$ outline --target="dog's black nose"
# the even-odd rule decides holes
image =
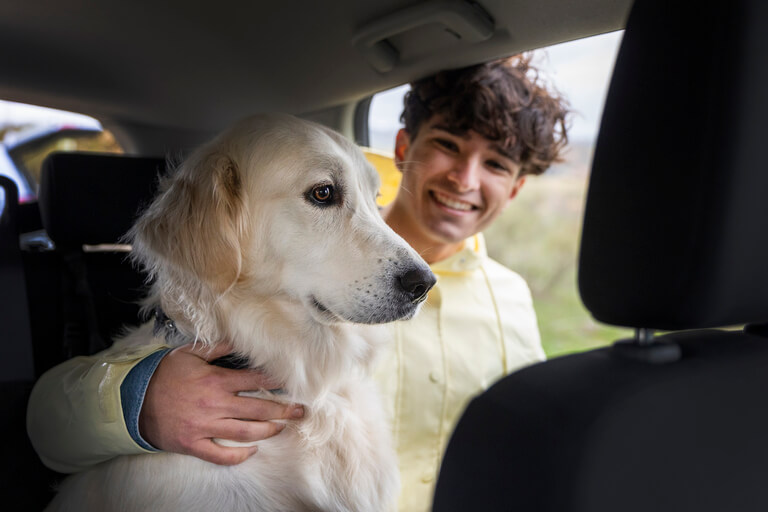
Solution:
[[[435,285],[436,278],[432,272],[427,268],[413,268],[398,276],[398,282],[400,286],[414,304],[425,300],[429,291]]]

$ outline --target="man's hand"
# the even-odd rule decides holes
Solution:
[[[269,421],[279,419],[299,419],[304,413],[302,406],[280,404],[262,399],[238,396],[238,392],[281,387],[254,370],[237,370],[222,368],[207,363],[231,352],[231,347],[223,346],[214,349],[188,344],[175,349],[164,356],[150,380],[139,417],[139,427],[142,437],[153,446],[165,451],[191,455],[210,462],[223,465],[234,465],[242,462],[257,451],[256,447],[226,447],[213,442],[214,438],[245,442],[259,441],[277,434],[284,428],[284,424]]]

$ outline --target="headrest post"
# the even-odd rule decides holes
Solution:
[[[654,330],[649,328],[637,328],[633,338],[619,340],[614,343],[611,348],[611,353],[617,357],[638,361],[651,364],[664,364],[671,363],[681,360],[682,354],[680,346],[672,340],[654,337]]]
[[[635,339],[638,345],[649,345],[653,343],[654,337],[654,330],[647,328],[637,328],[635,331]]]

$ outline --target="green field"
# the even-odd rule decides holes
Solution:
[[[631,330],[597,323],[583,305],[577,291],[577,268],[578,248],[586,187],[586,172],[567,168],[553,168],[552,174],[529,177],[521,192],[497,221],[485,233],[489,253],[493,258],[522,275],[531,288],[545,351],[549,357],[580,351],[609,344],[618,339],[632,336]]]

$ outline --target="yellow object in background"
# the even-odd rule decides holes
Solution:
[[[377,200],[378,206],[384,206],[388,204],[395,198],[401,179],[401,173],[396,167],[391,153],[368,148],[361,148],[369,162],[375,167],[379,174],[381,179],[381,184],[380,195]]]

